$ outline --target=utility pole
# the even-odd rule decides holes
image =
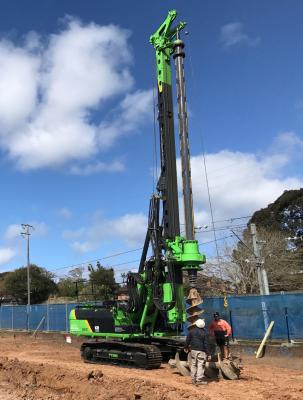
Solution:
[[[31,236],[30,230],[34,230],[34,226],[27,224],[21,224],[21,226],[23,230],[21,233],[22,237],[26,238],[27,240],[27,300],[27,330],[29,330],[29,316],[31,300],[30,295],[30,234]]]
[[[259,241],[258,242],[256,225],[253,222],[250,226],[250,227],[252,238],[254,252],[256,264],[257,273],[260,291],[261,296],[262,295],[269,295],[269,288],[267,275],[261,255],[261,243],[263,243]]]

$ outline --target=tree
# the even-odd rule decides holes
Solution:
[[[258,293],[259,287],[257,276],[257,272],[255,267],[255,263],[251,256],[251,253],[248,253],[245,248],[241,247],[236,250],[228,247],[225,250],[225,259],[222,265],[224,276],[230,281],[233,288],[235,294],[249,294]]]
[[[57,286],[53,279],[54,275],[45,269],[38,266],[34,264],[30,264],[30,278],[31,300],[31,304],[36,304],[41,303],[47,300],[50,295],[56,293],[57,289]],[[11,296],[15,301],[21,304],[27,304],[27,267],[23,267],[10,272],[6,275],[4,279],[4,287],[6,294]]]
[[[223,263],[225,276],[232,280],[234,286],[237,293],[259,293],[259,288],[257,276],[256,266],[251,236],[249,226],[250,223],[256,223],[258,235],[258,240],[262,242],[261,256],[264,263],[264,267],[267,272],[270,292],[279,291],[303,290],[303,189],[286,191],[273,203],[262,209],[255,212],[248,224],[248,228],[243,231],[242,236],[243,240],[238,242],[236,248],[226,247],[225,252],[225,263]]]
[[[288,249],[293,251],[298,256],[296,260],[303,271],[303,189],[299,189],[297,190],[293,190],[285,191],[274,203],[270,204],[265,208],[255,212],[252,217],[250,222],[255,223],[261,228],[265,228],[268,230],[278,232],[282,232],[288,244]]]
[[[270,289],[275,290],[303,290],[303,189],[286,191],[271,204],[267,207],[254,213],[250,221],[256,223],[260,232],[265,238],[267,242],[263,247],[262,251],[265,262],[265,267],[269,276]]]
[[[58,297],[64,297],[75,298],[77,297],[76,288],[76,283],[69,277],[63,277],[65,278],[60,278],[58,284],[57,283],[58,291]]]
[[[91,264],[88,266],[89,272],[89,279],[92,286],[93,291],[96,297],[101,300],[112,299],[117,288],[117,284],[115,280],[114,270],[112,268],[108,269],[103,267],[98,261],[95,268]]]
[[[224,260],[223,267],[224,273],[232,282],[236,294],[253,294],[259,292],[259,287],[256,268],[252,242],[248,229],[245,229],[243,233],[243,241],[239,241],[235,249],[225,244],[224,253]]]
[[[0,273],[0,303],[5,302],[7,302],[11,300],[12,299],[9,299],[6,293],[6,291],[4,283],[4,280],[5,276],[10,272],[2,272],[4,273]]]
[[[197,282],[196,287],[201,295],[204,297],[218,296],[222,296],[224,294],[229,294],[234,293],[234,289],[231,280],[228,279],[226,275],[223,274],[223,271],[216,261],[208,261],[202,266],[202,270],[197,272]],[[183,273],[183,284],[185,296],[189,293],[190,287],[188,275],[187,273]]]
[[[84,268],[82,267],[78,267],[71,270],[66,277],[60,278],[60,279],[57,286],[58,286],[58,296],[62,297],[77,298],[79,293],[83,290],[84,285],[83,276]]]
[[[77,267],[69,271],[68,275],[75,281],[79,281],[83,280],[84,267]]]
[[[259,228],[258,233],[258,237],[264,241],[261,251],[261,255],[263,259],[265,268],[267,272],[269,284],[269,288],[271,292],[280,291],[300,290],[303,289],[303,277],[301,273],[302,257],[301,251],[296,250],[295,248],[289,247],[288,241],[284,232],[265,229],[263,228]]]
[[[285,232],[273,229],[257,226],[258,241],[262,242],[261,255],[268,278],[270,292],[282,291],[303,290],[303,277],[301,271],[301,252],[289,247]],[[227,261],[224,265],[224,272],[232,281],[237,293],[242,294],[259,293],[259,286],[257,277],[256,262],[253,250],[252,239],[248,228],[243,231],[243,242],[239,241],[235,249],[226,247],[225,254]]]

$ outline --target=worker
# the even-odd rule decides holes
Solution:
[[[207,336],[205,329],[205,323],[204,319],[198,319],[193,325],[190,329],[186,338],[186,342],[185,349],[186,352],[191,352],[191,376],[193,384],[198,385],[207,384],[204,373],[206,360],[210,358]]]
[[[210,324],[208,328],[209,334],[214,337],[217,345],[219,346],[221,354],[222,359],[227,359],[230,357],[229,344],[229,338],[232,332],[231,327],[228,323],[228,322],[223,319],[220,318],[220,314],[216,311],[213,316],[214,316],[214,319]]]

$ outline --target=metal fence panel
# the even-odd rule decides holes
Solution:
[[[264,296],[230,296],[227,298],[228,302],[228,307],[224,308],[223,298],[205,298],[203,306],[205,310],[206,322],[208,324],[212,318],[212,314],[216,311],[220,313],[222,317],[231,323],[234,337],[240,339],[261,339],[270,321],[275,321],[271,337],[274,339],[282,339],[286,340],[297,339],[303,339],[303,293],[289,294],[279,294]]]
[[[217,311],[232,325],[234,338],[243,339],[261,339],[264,335],[266,328],[271,320],[276,321],[271,336],[274,339],[290,340],[293,339],[303,339],[303,293],[279,294],[264,296],[255,295],[249,296],[228,296],[228,307],[224,308],[224,301],[223,297],[219,297],[205,298],[203,304],[204,313],[203,317],[206,321],[206,326],[210,323],[213,317],[213,313]],[[69,313],[78,303],[69,303],[67,304],[49,304],[31,305],[29,308],[29,330],[36,330],[39,326],[39,330],[54,331],[69,331]],[[0,329],[27,329],[27,306],[18,306],[4,305],[0,307]],[[187,332],[185,327],[184,334]]]
[[[1,328],[4,329],[13,329],[13,307],[11,306],[1,306],[1,314],[0,312],[1,320]]]
[[[47,330],[47,305],[43,305],[39,304],[41,305],[31,305],[30,307],[29,320],[29,326],[30,330],[36,330],[37,328],[42,331]]]
[[[65,304],[49,304],[48,307],[49,330],[54,331],[66,331],[66,308]]]
[[[287,295],[284,295],[284,304],[286,309],[285,312],[287,313],[290,333],[291,338],[303,338],[303,294],[291,294]]]
[[[19,305],[21,306],[12,306],[13,324],[13,329],[26,329],[27,327],[27,321],[28,317],[27,310],[27,306]]]

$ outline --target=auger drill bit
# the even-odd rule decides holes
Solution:
[[[186,310],[187,314],[187,318],[190,323],[188,327],[189,329],[193,326],[196,321],[204,311],[198,306],[202,306],[203,301],[197,289],[195,288],[191,288],[187,297],[186,302],[189,306]]]

